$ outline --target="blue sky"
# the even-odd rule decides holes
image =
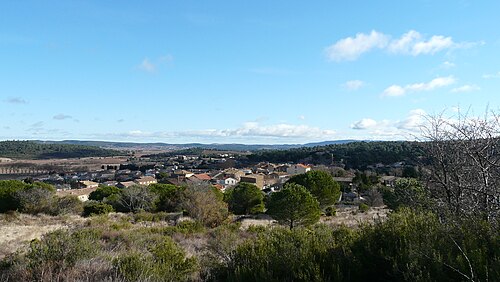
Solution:
[[[271,1],[4,1],[0,2],[0,140],[27,139],[60,140],[66,139],[185,143],[189,142],[218,143],[298,143],[342,139],[402,140],[414,138],[426,115],[446,112],[453,116],[459,107],[481,113],[487,108],[497,110],[500,106],[500,32],[499,1]]]

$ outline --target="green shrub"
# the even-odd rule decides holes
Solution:
[[[40,280],[48,275],[55,279],[61,273],[75,266],[78,261],[91,257],[97,253],[97,242],[100,235],[91,230],[83,230],[71,234],[67,231],[58,230],[43,236],[41,240],[34,239],[31,243],[28,252],[26,255],[27,263],[27,269],[30,273],[33,279]]]
[[[358,206],[359,211],[361,211],[363,213],[369,211],[370,207],[367,204],[361,203]]]
[[[144,256],[138,253],[128,253],[130,254],[122,255],[113,261],[113,265],[121,277],[127,281],[140,281],[140,280],[150,276],[151,268],[151,259]]]
[[[187,281],[198,268],[196,257],[186,258],[184,251],[173,242],[170,238],[166,237],[162,242],[149,249],[149,254],[145,254],[131,253],[117,258],[113,261],[113,265],[120,276],[127,281]]]
[[[325,215],[328,216],[336,216],[337,211],[335,207],[334,206],[330,206],[326,208],[325,211]]]
[[[99,215],[107,214],[114,211],[113,207],[110,205],[105,203],[90,201],[86,203],[85,203],[83,211],[83,216],[88,217],[88,216]]]
[[[72,195],[68,195],[63,197],[57,198],[55,205],[56,205],[54,209],[53,210],[53,215],[75,214],[82,214],[84,205],[85,204],[76,197],[77,196]]]

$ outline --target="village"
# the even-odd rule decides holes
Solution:
[[[136,185],[141,185],[145,186],[156,183],[170,184],[178,186],[183,186],[201,184],[212,185],[222,192],[241,183],[251,183],[267,194],[280,190],[283,186],[292,176],[305,173],[312,170],[321,170],[329,172],[340,185],[342,192],[340,201],[349,202],[356,202],[363,199],[358,188],[362,183],[362,179],[356,176],[360,171],[350,169],[346,170],[341,163],[335,163],[329,166],[297,163],[277,163],[263,162],[248,165],[239,163],[233,154],[222,153],[215,156],[208,157],[197,155],[175,155],[159,160],[146,157],[136,157],[128,159],[118,159],[111,158],[100,160],[100,168],[94,167],[81,168],[81,171],[73,169],[69,171],[34,171],[46,173],[35,175],[13,175],[15,179],[44,182],[52,185],[56,188],[58,196],[75,195],[82,201],[87,201],[90,194],[100,186],[114,186],[120,188],[124,188]],[[368,167],[369,170],[362,172],[372,178],[371,185],[380,185],[392,187],[401,174],[403,163],[399,162],[388,166],[377,164]],[[376,172],[381,170],[389,171],[388,175]],[[122,162],[111,163],[117,160]]]

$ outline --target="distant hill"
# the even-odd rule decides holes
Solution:
[[[0,141],[0,157],[19,159],[47,159],[70,158],[95,157],[104,157],[122,155],[125,153],[116,150],[106,149],[94,146],[66,144],[58,144],[46,143],[48,144],[32,141]]]
[[[356,142],[356,140],[346,140],[326,141],[314,143],[298,144],[279,144],[275,145],[259,144],[239,144],[235,143],[229,144],[220,144],[216,143],[212,144],[192,143],[182,144],[154,143],[144,143],[122,142],[94,141],[67,140],[59,141],[41,141],[37,140],[35,142],[46,144],[67,144],[76,145],[95,146],[105,148],[124,150],[135,150],[139,149],[146,150],[165,150],[174,151],[194,148],[209,149],[227,151],[247,151],[270,150],[283,150],[295,148],[319,146],[337,144],[344,144],[352,142]]]
[[[327,165],[331,164],[340,163],[344,164],[348,168],[363,169],[370,165],[380,164],[389,165],[398,162],[404,162],[408,164],[416,164],[423,155],[422,147],[422,143],[406,141],[373,141],[371,142],[359,141],[357,142],[352,142],[332,144],[324,146],[315,146],[309,147],[293,148],[286,150],[267,150],[257,151],[247,157],[250,162],[257,162],[266,161],[278,163],[288,162],[316,164],[323,164]]]

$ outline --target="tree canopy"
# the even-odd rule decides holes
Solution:
[[[293,176],[287,183],[294,183],[299,184],[305,187],[319,202],[322,208],[335,204],[338,200],[340,196],[340,186],[333,178],[329,173],[322,171],[310,171],[306,173]]]
[[[267,206],[267,213],[280,222],[280,223],[288,225],[292,229],[297,226],[302,225],[310,225],[315,223],[319,220],[321,212],[319,207],[319,203],[304,186],[293,183],[287,183],[284,187],[282,191],[271,194],[271,196]]]
[[[226,193],[229,193],[227,199],[230,211],[237,215],[244,214],[253,214],[260,213],[264,211],[264,195],[260,189],[256,186],[252,184],[248,183],[239,183],[238,185]]]

